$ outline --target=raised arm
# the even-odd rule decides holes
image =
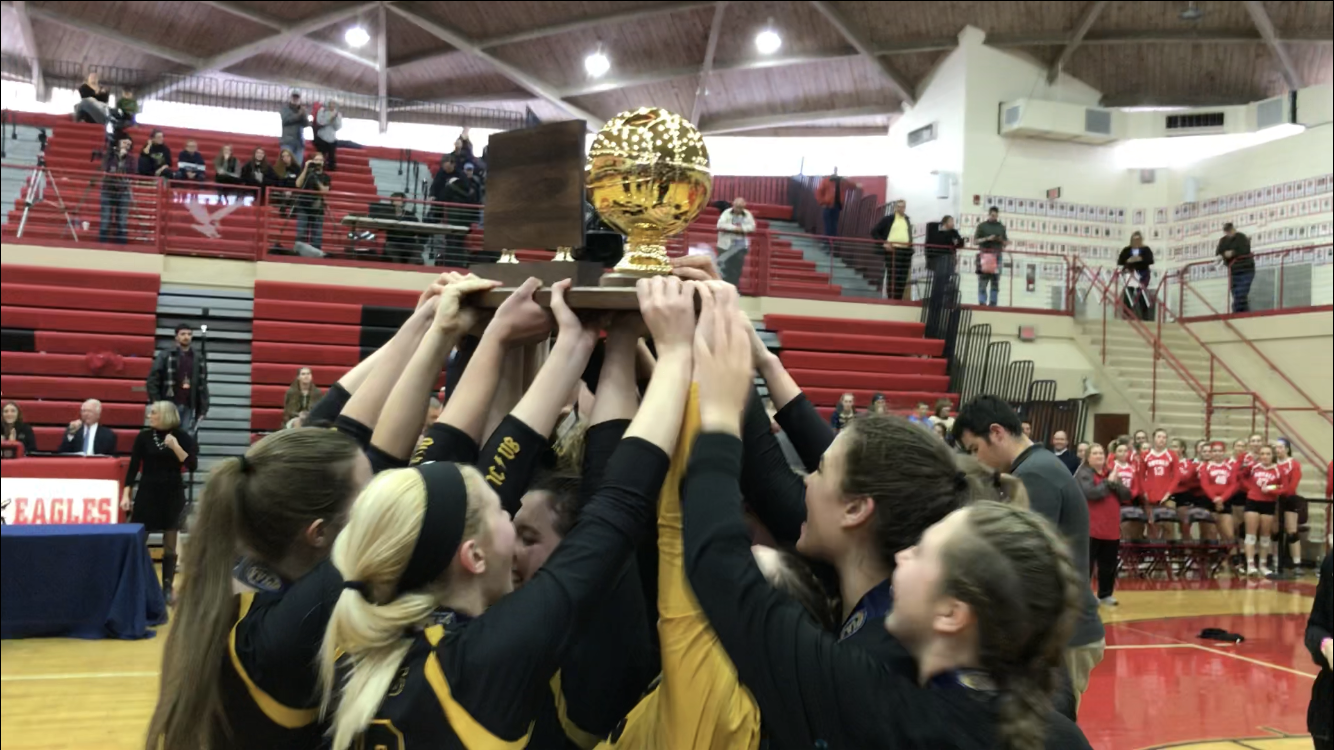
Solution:
[[[371,439],[371,446],[401,465],[405,465],[415,443],[427,408],[427,399],[450,351],[463,333],[471,329],[477,320],[477,311],[464,302],[467,295],[497,287],[499,282],[454,274],[439,296],[432,325],[427,330],[389,394]]]

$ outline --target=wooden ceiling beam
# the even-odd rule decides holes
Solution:
[[[801,113],[786,113],[753,117],[735,118],[722,118],[714,120],[706,120],[698,127],[704,135],[714,135],[768,129],[779,127],[809,124],[849,118],[875,116],[887,116],[897,114],[901,108],[885,105],[869,106]]]
[[[605,91],[645,85],[699,75],[700,70],[697,66],[663,69],[612,79],[592,80],[562,90],[561,95],[565,97],[581,96]],[[861,56],[855,53],[833,52],[829,53],[784,57],[760,58],[713,64],[712,72],[752,70],[805,64],[843,59],[853,59]]]
[[[476,41],[476,45],[481,49],[488,49],[510,44],[594,28],[646,19],[660,15],[672,14],[709,7],[715,5],[714,0],[702,1],[672,2],[589,16],[561,23],[552,24],[527,30]]]
[[[1057,60],[1049,66],[1047,77],[1048,84],[1055,83],[1062,70],[1108,4],[1107,0],[1097,0],[1086,7],[1075,27],[1071,32]]]
[[[1271,19],[1262,2],[1255,0],[1247,0],[1245,6],[1256,28],[1279,62],[1281,72],[1290,90],[1296,91],[1302,87],[1302,79],[1283,42],[1279,39]]]
[[[697,126],[703,108],[704,98],[707,94],[707,83],[712,70],[718,40],[727,3],[719,2],[715,7],[714,14],[706,47],[705,57],[699,75],[699,79],[692,106],[690,117],[690,122]]]
[[[29,17],[40,19],[83,32],[91,36],[114,42],[169,61],[188,66],[195,67],[203,62],[203,58],[163,46],[125,35],[107,27],[57,12],[42,6],[25,6]]]
[[[871,62],[879,69],[902,100],[910,105],[916,103],[912,84],[881,57],[877,55],[869,40],[863,32],[855,27],[844,15],[825,0],[811,0],[811,3],[860,55]]]
[[[1262,43],[1266,40],[1251,30],[1234,31],[1214,30],[1203,32],[1188,32],[1149,30],[1088,32],[1080,43],[1085,46],[1132,44],[1170,44],[1193,43],[1228,44],[1237,43]],[[1069,38],[1065,33],[1039,33],[1035,34],[988,34],[985,40],[986,45],[1001,48],[1039,46],[1064,46]],[[1317,32],[1294,32],[1283,34],[1280,40],[1285,44],[1334,44],[1334,36]]]
[[[40,63],[40,54],[32,27],[26,2],[22,0],[17,0],[13,5],[25,51],[30,59],[30,72],[36,95],[37,100],[44,102],[49,100],[48,93]]]
[[[379,122],[379,133],[387,133],[389,111],[388,96],[388,42],[387,11],[382,2],[376,9],[379,28],[379,33],[377,37],[377,79]]]
[[[199,0],[204,4],[219,10],[269,28],[282,33],[287,33],[290,29],[289,25],[278,19],[226,0]],[[378,69],[377,63],[354,53],[337,45],[323,40],[306,38],[306,41],[326,51],[344,58],[374,69]]]
[[[390,2],[388,8],[419,28],[453,47],[488,63],[497,71],[524,89],[569,113],[572,117],[585,120],[588,128],[595,131],[603,127],[604,121],[593,114],[562,98],[559,91],[532,75],[480,48],[476,42],[457,30],[426,18],[396,2]]]

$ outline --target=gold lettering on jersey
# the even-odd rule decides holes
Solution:
[[[506,437],[498,447],[495,455],[486,475],[486,480],[495,486],[502,486],[505,480],[507,466],[505,461],[514,459],[521,450],[520,444],[511,437]]]
[[[421,463],[428,448],[434,444],[434,439],[430,437],[426,437],[419,442],[416,449],[413,454],[410,463],[412,465],[416,465]]]
[[[486,480],[497,487],[502,486],[505,480],[505,473],[498,471],[494,465],[490,467],[486,476]]]
[[[403,667],[397,674],[388,693],[388,697],[394,697],[400,695],[404,690],[409,674],[409,668]]]
[[[357,750],[405,750],[405,743],[403,734],[387,719],[375,719],[357,739],[354,745]]]
[[[502,442],[497,451],[498,455],[511,460],[516,457],[520,450],[519,444],[511,437],[506,437]]]

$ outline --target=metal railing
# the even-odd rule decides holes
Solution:
[[[1329,243],[1296,246],[1253,253],[1254,267],[1248,292],[1250,313],[1329,306],[1334,282],[1334,247]],[[1201,318],[1248,314],[1234,310],[1234,275],[1231,268],[1216,259],[1188,263],[1171,272],[1174,295],[1169,294],[1166,300],[1174,306],[1173,314],[1186,321]]]

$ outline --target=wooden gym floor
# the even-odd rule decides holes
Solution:
[[[1185,750],[1308,750],[1312,745],[1305,731],[1305,716],[1316,669],[1303,644],[1303,631],[1313,602],[1314,580],[1286,583],[1222,580],[1174,583],[1121,581],[1117,593],[1120,607],[1102,609],[1110,645],[1104,662],[1095,670],[1081,709],[1080,723],[1096,750],[1144,750],[1152,747]],[[165,627],[156,638],[135,642],[41,639],[0,642],[0,746],[7,750],[136,750],[143,747],[145,727],[155,702]],[[1196,634],[1207,626],[1244,634],[1245,642],[1235,645],[1197,640]]]

